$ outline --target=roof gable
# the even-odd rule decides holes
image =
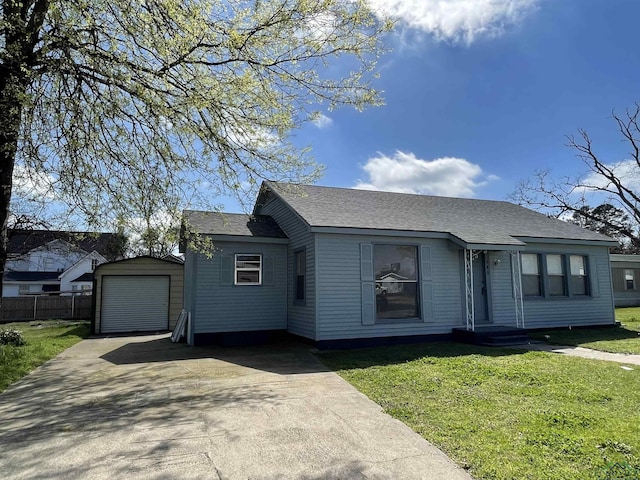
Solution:
[[[614,241],[608,237],[566,222],[552,218],[509,202],[407,194],[339,188],[264,182],[263,188],[272,191],[294,210],[311,228],[325,228],[379,230],[448,234],[468,245],[496,245],[517,247],[526,245],[523,239],[532,238],[595,242],[601,242],[612,246]],[[266,198],[266,194],[262,192],[257,201]],[[259,213],[259,204],[255,209]]]

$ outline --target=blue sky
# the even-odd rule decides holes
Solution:
[[[384,92],[385,106],[358,112],[347,108],[325,113],[324,122],[308,125],[296,133],[295,144],[311,146],[315,159],[327,168],[319,185],[363,188],[503,200],[514,190],[518,181],[531,176],[536,170],[550,169],[554,177],[579,174],[587,170],[566,143],[566,136],[583,127],[589,132],[599,153],[611,164],[625,159],[626,152],[610,116],[613,109],[620,113],[639,100],[640,58],[637,48],[637,22],[640,17],[640,0],[369,0],[374,7],[398,18],[398,30],[385,41],[393,50],[380,60],[381,76],[375,86]],[[236,206],[229,202],[227,211],[238,211]]]

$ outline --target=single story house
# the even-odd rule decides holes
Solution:
[[[626,254],[611,254],[611,270],[612,274],[614,302],[616,307],[625,307],[640,306],[640,255]]]
[[[414,339],[450,334],[454,328],[476,329],[490,325],[529,328],[614,324],[615,320],[608,249],[617,243],[605,236],[507,202],[442,197],[264,182],[251,216],[185,210],[181,251],[185,252],[184,307],[191,314],[186,336],[189,344],[232,341],[283,331],[309,340],[320,347],[362,343],[381,338]],[[196,247],[203,239],[214,243],[214,252]],[[392,272],[394,288],[382,288]]]

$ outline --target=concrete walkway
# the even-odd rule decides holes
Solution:
[[[515,345],[513,348],[548,352],[591,359],[608,361],[626,364],[640,365],[640,355],[634,354],[611,353],[575,346],[552,345],[543,343],[537,344],[532,344]]]
[[[246,348],[196,348],[171,344],[166,335],[83,340],[0,394],[0,479],[208,479],[279,479],[357,479],[470,479],[469,475],[405,425],[383,413],[379,407],[335,374],[325,369],[306,347],[294,344]]]

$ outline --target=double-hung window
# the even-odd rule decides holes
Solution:
[[[564,258],[562,255],[552,254],[546,254],[546,263],[548,279],[549,291],[549,296],[566,296],[565,267],[564,262]]]
[[[630,269],[625,269],[624,271],[625,287],[626,290],[634,290],[635,288],[634,275],[634,270]]]
[[[235,254],[235,285],[262,285],[262,256],[259,254]]]
[[[586,260],[584,256],[576,255],[570,255],[570,262],[571,284],[571,290],[573,295],[589,295],[588,284],[588,278],[586,264]]]
[[[522,285],[523,295],[527,297],[542,296],[542,282],[539,255],[526,253],[521,255],[522,271]]]

